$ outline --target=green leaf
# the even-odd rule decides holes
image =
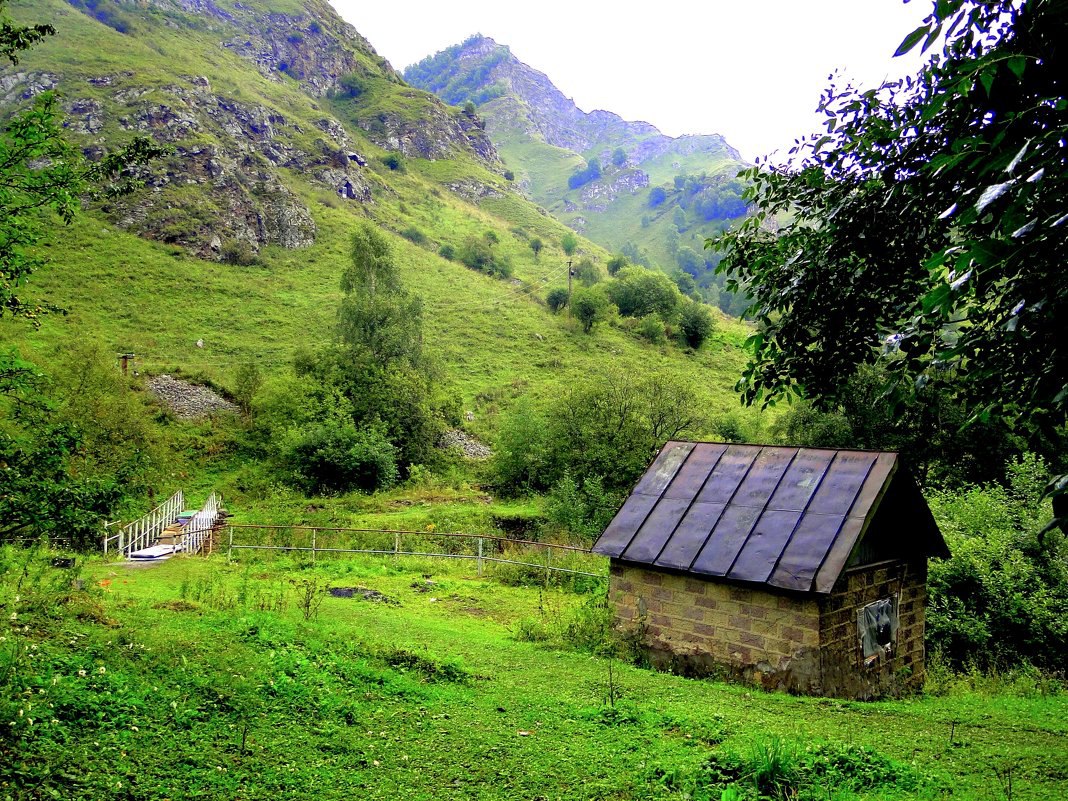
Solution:
[[[924,37],[928,35],[930,29],[928,25],[922,25],[907,36],[905,38],[898,47],[894,54],[894,57],[902,56],[912,50]]]
[[[1008,59],[1007,64],[1008,68],[1011,70],[1018,80],[1022,80],[1024,72],[1026,68],[1027,59],[1023,56],[1014,56]]]
[[[979,79],[988,97],[990,96],[995,76],[994,73],[994,68],[988,68],[979,73]]]
[[[942,283],[929,292],[922,298],[921,305],[924,313],[929,313],[937,308],[944,308],[948,306],[951,293],[950,285]]]

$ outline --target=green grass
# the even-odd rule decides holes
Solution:
[[[84,574],[88,591],[72,593],[64,605],[49,603],[58,571],[46,569],[36,582],[24,581],[17,603],[12,585],[22,555],[5,551],[7,574],[1,582],[7,655],[19,654],[19,681],[31,692],[12,696],[10,681],[0,701],[17,723],[0,736],[5,791],[15,797],[118,798],[156,799],[193,797],[306,798],[311,787],[317,798],[584,798],[717,799],[728,786],[753,799],[754,774],[802,776],[798,798],[1005,798],[995,770],[1012,770],[1014,799],[1056,799],[1068,791],[1068,702],[1064,695],[986,697],[968,693],[891,702],[858,703],[767,694],[740,687],[659,674],[614,661],[612,668],[614,706],[608,706],[609,661],[569,647],[521,641],[522,621],[575,620],[591,597],[513,586],[473,576],[473,565],[450,563],[341,560],[312,567],[287,560],[227,564],[224,559],[182,558],[140,569],[91,562]],[[398,604],[326,596],[313,620],[304,621],[298,599],[308,584],[377,589]],[[19,631],[6,620],[14,608]]]

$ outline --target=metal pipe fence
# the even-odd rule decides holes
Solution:
[[[258,551],[307,554],[314,563],[319,555],[357,554],[379,556],[459,559],[475,561],[478,575],[483,575],[487,565],[508,565],[544,572],[547,580],[551,573],[607,579],[608,560],[582,547],[509,538],[495,535],[452,532],[359,528],[236,524],[228,525],[227,553],[229,558],[239,551]],[[260,536],[245,536],[258,531]]]

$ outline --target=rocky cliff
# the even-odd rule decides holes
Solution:
[[[285,3],[287,14],[272,10],[272,3],[199,0],[114,0],[108,7],[83,0],[43,0],[34,13],[51,13],[60,29],[97,31],[110,42],[96,58],[66,58],[61,65],[33,68],[39,61],[27,59],[21,70],[0,69],[0,105],[13,109],[43,91],[59,91],[72,135],[90,155],[109,143],[140,132],[169,147],[169,155],[145,174],[145,190],[103,209],[116,224],[145,236],[177,245],[199,257],[240,262],[253,259],[265,244],[298,249],[314,242],[317,228],[298,185],[329,193],[342,203],[370,204],[388,184],[375,168],[376,148],[416,159],[467,158],[494,172],[502,170],[496,151],[478,121],[447,107],[432,95],[410,87],[353,27],[342,21],[325,0]]]

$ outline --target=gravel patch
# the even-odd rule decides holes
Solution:
[[[491,449],[459,429],[448,429],[442,434],[439,444],[442,448],[458,447],[465,457],[472,459],[489,459],[493,454]]]
[[[234,404],[207,387],[187,382],[165,374],[148,378],[148,387],[158,401],[169,408],[178,418],[187,420],[203,418],[220,413],[239,413],[239,408]]]

